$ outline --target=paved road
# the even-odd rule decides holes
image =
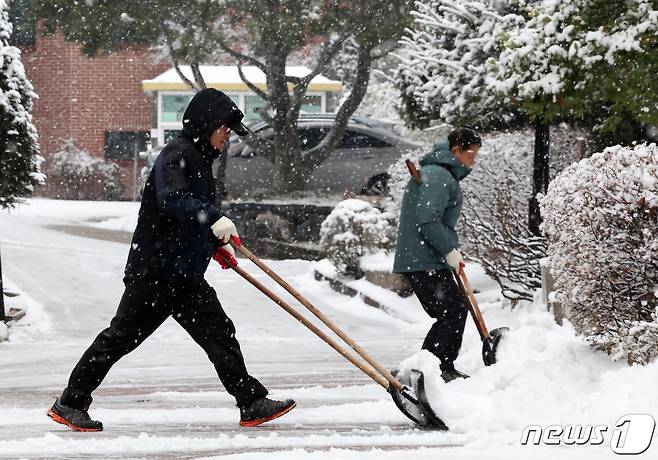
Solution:
[[[211,268],[207,276],[236,325],[248,367],[271,391],[274,397],[295,397],[299,407],[278,421],[252,430],[238,427],[238,413],[230,396],[222,389],[207,358],[176,323],[169,319],[147,342],[117,364],[96,394],[91,413],[104,421],[107,431],[94,434],[73,433],[45,418],[46,409],[65,384],[68,374],[84,349],[111,318],[122,291],[121,274],[129,246],[116,233],[80,231],[69,226],[75,223],[61,219],[19,215],[0,214],[0,240],[4,273],[25,295],[20,297],[31,306],[30,314],[12,329],[11,342],[0,345],[0,458],[194,458],[201,456],[277,451],[301,448],[311,451],[340,447],[362,451],[377,448],[391,450],[416,449],[423,446],[450,446],[459,442],[458,436],[414,429],[397,410],[385,392],[232,272]],[[270,264],[388,367],[393,367],[420,346],[422,328],[402,322],[352,299],[340,296],[312,278],[310,263],[302,261],[274,261]],[[266,284],[273,284],[250,263],[243,261],[242,265]]]

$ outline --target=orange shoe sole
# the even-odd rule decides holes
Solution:
[[[50,408],[47,413],[48,417],[49,417],[56,422],[65,425],[70,428],[76,431],[85,432],[95,432],[102,431],[102,428],[83,428],[72,424],[55,413]]]
[[[273,420],[282,416],[289,412],[296,407],[297,403],[296,402],[291,405],[280,411],[268,417],[258,419],[251,421],[245,421],[241,420],[239,424],[244,427],[254,427],[269,421]]]

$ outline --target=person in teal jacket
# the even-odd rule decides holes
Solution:
[[[440,359],[442,376],[445,381],[468,376],[456,370],[453,364],[459,353],[468,310],[465,298],[460,289],[452,272],[463,269],[463,259],[459,249],[459,241],[456,226],[462,207],[462,194],[459,182],[470,173],[481,145],[481,138],[469,128],[458,128],[449,134],[447,141],[438,142],[420,161],[420,185],[413,178],[409,180],[404,193],[398,230],[398,236],[393,271],[405,275],[426,312],[435,320],[423,343],[422,348],[428,350]]]

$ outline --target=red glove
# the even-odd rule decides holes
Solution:
[[[218,248],[212,258],[217,261],[221,265],[222,269],[228,269],[234,266],[238,265],[237,259],[235,257],[235,252],[233,248],[230,244],[228,244],[219,248]]]

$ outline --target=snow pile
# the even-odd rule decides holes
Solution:
[[[9,338],[9,331],[7,326],[4,322],[0,321],[0,342],[7,341]]]
[[[543,230],[549,240],[550,268],[556,280],[557,298],[566,308],[575,327],[595,346],[606,351],[616,359],[625,359],[629,362],[646,363],[658,355],[658,324],[655,317],[658,301],[655,291],[658,281],[658,147],[654,144],[643,144],[633,147],[611,147],[569,167],[552,182],[546,195],[541,202],[544,219]]]
[[[52,155],[48,163],[48,173],[49,179],[47,185],[52,188],[49,194],[59,198],[72,199],[89,199],[94,200],[105,199],[109,200],[119,198],[124,188],[119,181],[120,169],[118,165],[113,162],[100,158],[95,157],[85,150],[77,148],[71,140],[66,140],[59,151]]]
[[[658,377],[658,364],[628,367],[621,363],[610,363],[606,356],[594,350],[577,338],[571,325],[558,326],[542,304],[535,304],[506,314],[504,321],[510,329],[501,342],[497,354],[498,362],[490,367],[483,367],[479,339],[468,333],[456,367],[470,374],[470,379],[456,380],[446,384],[439,376],[438,359],[426,351],[421,351],[401,363],[401,370],[418,369],[424,373],[427,393],[433,409],[448,425],[451,433],[464,434],[463,442],[469,451],[480,448],[497,452],[504,446],[518,446],[524,428],[529,425],[612,425],[623,415],[630,413],[658,414],[658,401],[655,397],[654,383]],[[489,320],[492,316],[484,312]]]
[[[379,249],[390,249],[394,241],[394,229],[388,221],[389,216],[375,208],[369,203],[359,199],[349,199],[341,202],[335,207],[322,224],[320,235],[320,247],[336,267],[343,274],[349,274],[359,277],[359,258],[369,252]]]
[[[137,213],[127,216],[116,217],[107,219],[100,222],[91,224],[93,227],[105,229],[110,230],[130,232],[132,233],[135,229],[137,225],[138,217]]]

